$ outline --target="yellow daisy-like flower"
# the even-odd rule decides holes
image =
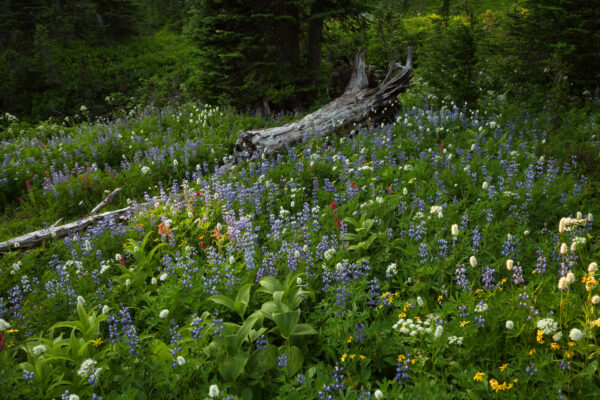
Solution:
[[[341,362],[345,362],[346,358],[347,358],[347,354],[345,352],[341,357]]]
[[[347,343],[351,343],[352,339],[352,336],[350,336],[349,338],[348,336]]]
[[[566,354],[567,358],[570,358],[568,359],[572,358],[573,354],[573,352],[569,351],[567,351]]]
[[[569,347],[573,347],[576,346],[576,343],[572,341],[569,341],[568,344]]]
[[[398,318],[406,318],[406,316],[407,316],[405,312],[402,312],[398,314]]]
[[[437,299],[439,303],[441,300],[442,302],[443,296],[443,295],[439,295]]]
[[[483,381],[484,377],[485,374],[482,372],[478,372],[474,375],[473,380],[478,381]]]
[[[531,349],[529,352],[529,354],[530,356],[536,353],[536,349]]]
[[[6,333],[17,333],[20,331],[17,329],[10,329],[6,330]]]
[[[504,371],[509,365],[510,364],[506,363],[502,365],[498,368],[502,371]]]
[[[404,360],[405,360],[406,357],[404,355],[400,354],[397,358],[397,361],[400,362]]]
[[[470,321],[461,321],[460,323],[460,327],[463,327],[470,323]]]
[[[348,356],[352,359],[357,355],[355,354],[351,354]]]
[[[558,350],[560,349],[560,345],[558,343],[554,342],[553,342],[550,344],[550,348],[553,350]]]
[[[367,357],[363,355],[359,355],[360,359],[363,360]]]
[[[93,341],[93,345],[97,347],[98,346],[102,344],[103,342],[102,338],[100,337],[97,338],[97,339]]]

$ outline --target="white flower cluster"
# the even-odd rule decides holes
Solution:
[[[448,337],[448,343],[451,344],[462,345],[464,337],[453,336],[449,336],[451,337]]]
[[[8,322],[1,318],[0,319],[0,332],[8,329],[12,326]]]
[[[34,355],[41,355],[45,353],[47,349],[44,345],[41,344],[34,347],[33,347],[32,351]]]
[[[387,267],[386,271],[386,275],[387,277],[391,277],[397,274],[397,265],[396,263],[392,263]]]
[[[430,214],[437,214],[438,218],[443,218],[443,209],[441,206],[433,205],[430,209]]]
[[[418,334],[422,335],[427,333],[431,333],[432,331],[429,320],[423,321],[419,320],[413,321],[412,319],[408,319],[400,318],[397,323],[393,325],[393,330],[399,330],[399,332],[405,335],[415,336]]]
[[[545,335],[546,334],[552,334],[557,331],[558,327],[558,325],[556,321],[555,321],[551,318],[545,318],[538,321],[537,326],[538,329],[543,331]]]
[[[13,263],[11,269],[11,275],[15,275],[20,269],[21,265],[21,261],[16,261],[18,262]]]
[[[576,342],[582,340],[584,337],[584,335],[582,331],[576,328],[572,328],[569,334],[569,338],[573,341]]]
[[[335,249],[331,248],[327,250],[326,250],[324,254],[324,256],[326,260],[330,260],[336,252]]]
[[[578,213],[578,218],[574,218],[566,217],[560,219],[559,226],[559,233],[571,231],[579,225],[585,225],[589,221],[593,220],[592,213],[588,214],[587,219],[583,219],[581,213]]]
[[[95,370],[96,361],[92,359],[87,359],[82,362],[82,363],[77,373],[80,377],[85,377],[92,373],[97,377],[99,374],[102,368],[96,369]]]
[[[488,310],[489,308],[489,306],[485,303],[480,303],[475,306],[475,312],[481,313]]]

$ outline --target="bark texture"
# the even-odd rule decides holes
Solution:
[[[364,121],[370,113],[384,107],[394,101],[399,93],[403,92],[408,87],[412,70],[412,50],[409,46],[406,65],[402,66],[396,63],[392,63],[384,80],[377,86],[373,88],[368,87],[368,80],[365,68],[365,50],[362,50],[354,56],[352,77],[344,93],[338,98],[298,121],[279,127],[260,130],[240,131],[234,152],[236,161],[262,155],[271,156],[287,146],[297,143],[315,136],[326,136],[340,128]]]

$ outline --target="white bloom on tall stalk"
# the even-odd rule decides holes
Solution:
[[[104,305],[102,309],[102,314],[107,315],[109,312],[109,307],[108,305]]]
[[[303,281],[301,277],[298,277],[296,280],[297,285],[299,285],[299,286],[303,284]]]
[[[589,264],[588,268],[588,272],[590,273],[594,273],[596,270],[598,266],[599,265],[595,262],[593,262]]]
[[[459,229],[457,224],[453,224],[451,227],[451,232],[452,236],[457,236],[459,232]]]
[[[214,384],[209,387],[209,394],[208,394],[210,398],[214,398],[218,397],[220,392],[218,386],[215,384]]]
[[[185,364],[186,362],[185,358],[181,356],[178,356],[177,359],[177,364],[181,366]]]
[[[12,326],[8,322],[1,318],[0,319],[0,332],[8,329]]]
[[[573,254],[576,251],[577,247],[577,243],[578,242],[574,241],[571,243],[570,250]]]
[[[75,394],[71,394],[68,399],[69,400],[80,400],[80,397],[79,396]]]
[[[384,202],[384,201],[383,197],[379,196],[376,197],[376,202],[379,204],[383,204]]]
[[[489,183],[486,181],[485,180],[482,184],[482,189],[484,190],[488,190],[489,186]]]
[[[383,394],[381,390],[377,389],[374,393],[374,394],[375,399],[379,399],[377,400],[383,399]]]
[[[157,283],[157,279],[154,277],[151,278],[151,283],[152,285],[156,285]]]
[[[553,341],[557,342],[560,341],[563,335],[564,334],[560,331],[559,331],[552,336]]]
[[[566,255],[568,251],[568,247],[567,247],[566,243],[563,242],[560,247],[560,254],[562,255]]]
[[[104,274],[110,267],[110,266],[106,264],[102,264],[100,267],[100,271],[99,272],[100,274]]]
[[[576,218],[580,220],[583,218],[583,215],[581,211],[577,211],[579,212],[576,212]]]
[[[568,272],[570,273],[567,273],[566,278],[569,285],[575,282],[575,276],[572,272]]]
[[[146,166],[143,166],[141,169],[141,173],[144,175],[146,175],[150,170],[150,168]]]
[[[439,339],[442,336],[443,332],[444,329],[442,325],[438,325],[435,330],[434,335],[435,339]]]
[[[408,195],[408,189],[407,188],[403,188],[403,195]]]
[[[514,328],[514,324],[513,321],[509,320],[507,320],[505,324],[506,329],[511,330]]]
[[[169,313],[169,310],[167,309],[163,309],[159,314],[159,318],[163,319],[168,317]]]
[[[173,161],[173,166],[176,167],[178,166],[178,161],[179,160],[175,159]]]
[[[41,355],[45,353],[47,349],[45,345],[44,345],[41,344],[34,347],[33,347],[32,351],[34,355]]]
[[[116,261],[121,261],[122,257],[122,255],[118,253],[114,255],[116,256],[115,257]]]
[[[508,271],[512,271],[512,270],[514,266],[514,261],[512,259],[508,259],[506,262],[506,267]]]
[[[125,284],[125,286],[128,286],[126,287],[130,286],[131,282],[131,281],[130,279],[126,279]]]
[[[576,342],[579,341],[584,338],[583,332],[580,330],[576,328],[573,328],[569,333],[569,337],[572,341]]]
[[[422,298],[419,295],[417,298],[417,303],[419,307],[423,307],[424,302]]]
[[[87,303],[86,302],[85,299],[81,296],[77,296],[77,304],[83,306]]]
[[[600,296],[596,295],[594,295],[591,299],[592,304],[597,305],[599,302],[600,304]]]
[[[567,288],[568,286],[568,282],[567,278],[563,276],[563,277],[560,278],[558,284],[558,288],[559,290],[563,290]]]
[[[469,259],[469,262],[470,264],[473,268],[477,266],[477,260],[475,256],[471,256]]]
[[[590,222],[594,221],[593,220],[593,214],[591,213],[590,212],[587,216],[587,220]]]

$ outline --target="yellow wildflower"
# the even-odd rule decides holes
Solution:
[[[529,352],[529,354],[530,356],[536,353],[536,349],[531,349]]]
[[[560,349],[560,345],[558,343],[554,342],[553,341],[550,345],[551,349],[554,350],[558,350]]]
[[[536,339],[539,344],[543,344],[544,343],[543,336],[544,332],[541,330],[537,330],[537,339]]]
[[[460,327],[463,327],[470,323],[470,321],[466,320],[468,321],[461,321],[460,323]]]
[[[349,355],[351,359],[352,359],[357,355],[355,354],[351,354]]]
[[[504,371],[509,365],[510,364],[506,363],[502,365],[498,368],[502,371]]]
[[[10,329],[6,330],[6,333],[17,333],[20,331],[17,329]]]
[[[366,358],[364,355],[359,355],[360,359],[363,360]]]
[[[347,354],[345,352],[341,357],[341,362],[345,362],[346,358],[347,358]]]
[[[398,318],[406,318],[406,316],[407,316],[405,312],[402,312],[398,314]]]
[[[577,344],[575,342],[571,341],[569,341],[568,344],[569,347],[573,347]]]
[[[352,336],[350,336],[349,338],[348,336],[347,343],[351,343],[352,339]]]
[[[478,372],[474,375],[473,380],[482,382],[484,378],[484,373],[482,372]]]
[[[97,338],[97,339],[93,341],[93,345],[97,347],[98,346],[102,344],[103,342],[102,338],[100,337]]]

